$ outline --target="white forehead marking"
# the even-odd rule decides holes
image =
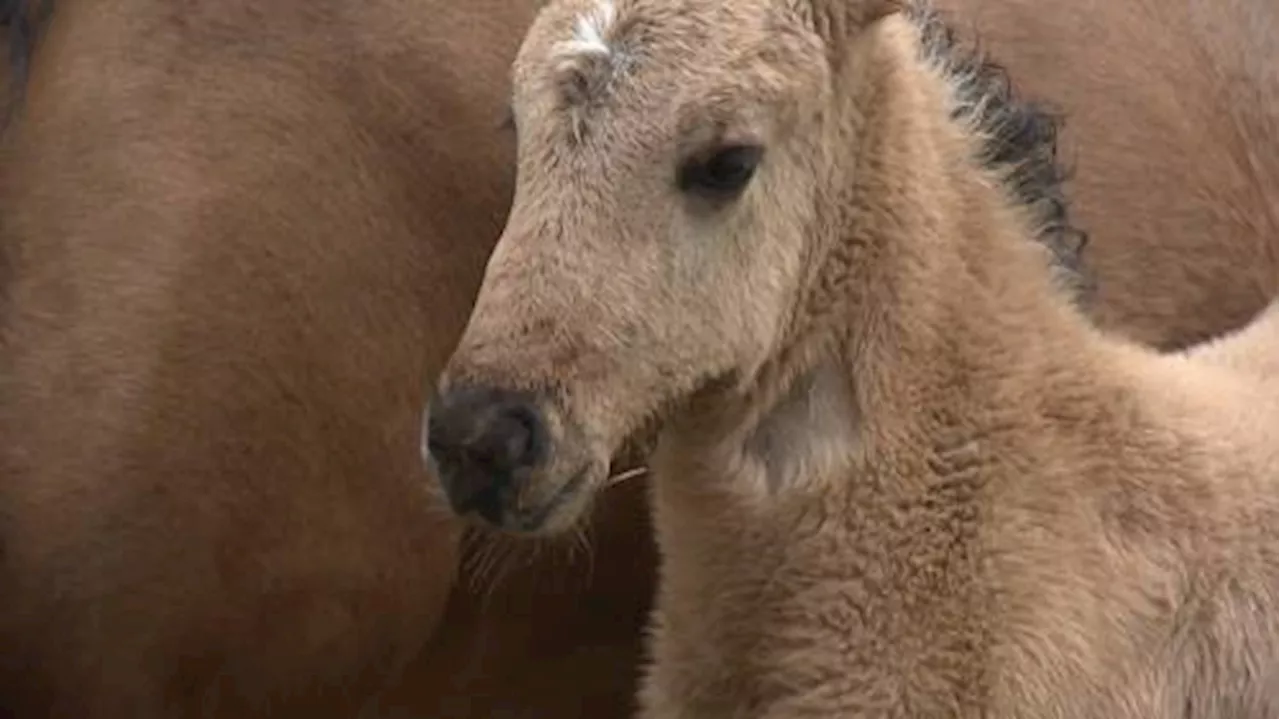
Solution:
[[[613,0],[597,0],[594,7],[578,16],[575,23],[572,39],[558,43],[555,49],[556,54],[566,60],[575,55],[594,55],[609,56],[612,51],[606,38],[616,18],[616,10]]]

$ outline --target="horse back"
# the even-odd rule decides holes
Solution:
[[[1067,188],[1076,224],[1090,232],[1084,260],[1097,285],[1090,307],[1099,324],[1160,348],[1185,348],[1246,324],[1277,292],[1277,187],[1276,4],[1265,0],[1145,0],[1138,2],[1083,0],[1077,2],[937,0],[960,20],[960,29],[973,31],[986,51],[1014,71],[1014,79],[1024,96],[1066,111],[1061,156],[1073,172]]]

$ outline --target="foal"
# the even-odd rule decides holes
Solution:
[[[1277,461],[1275,309],[1245,334],[1185,355],[1161,356],[1094,330],[1071,304],[1073,243],[1058,194],[1051,122],[1013,100],[992,69],[956,50],[936,17],[919,6],[856,0],[625,0],[615,5],[554,0],[536,20],[514,66],[514,110],[520,134],[516,199],[468,326],[431,409],[427,445],[454,506],[517,532],[556,532],[575,521],[604,479],[608,458],[622,440],[652,416],[668,420],[655,460],[654,507],[663,562],[643,711],[653,717],[1006,716],[1259,716],[1276,712]]]

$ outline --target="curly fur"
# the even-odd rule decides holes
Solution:
[[[562,0],[548,5],[529,35],[514,68],[521,147],[517,198],[441,390],[473,383],[530,391],[555,450],[510,490],[509,527],[533,509],[567,527],[615,447],[652,410],[673,407],[654,456],[653,505],[662,565],[641,714],[654,719],[971,716],[1252,716],[1275,712],[1277,570],[1276,339],[1263,323],[1207,355],[1165,356],[1098,332],[1062,291],[1054,266],[1075,264],[1051,117],[1015,100],[1001,71],[956,46],[934,16],[889,0],[619,2],[617,21],[647,28],[642,59],[596,103],[590,142],[564,142],[567,115],[555,100],[555,47],[587,3]],[[736,200],[709,208],[675,194],[668,169],[687,155],[735,142],[758,142],[767,158]]]

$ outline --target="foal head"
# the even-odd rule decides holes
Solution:
[[[929,87],[899,65],[929,66],[920,17],[884,0],[553,0],[535,21],[514,64],[513,119],[519,137],[517,190],[507,225],[489,264],[473,316],[429,410],[426,445],[454,507],[512,532],[560,531],[581,516],[593,492],[605,482],[611,454],[636,429],[707,387],[746,385],[783,350],[802,339],[823,274],[842,228],[866,219],[879,194],[912,182],[910,166],[896,166],[893,154],[858,150],[869,136],[913,131],[877,123],[876,105],[890,99],[926,107]],[[876,252],[871,248],[857,262],[854,281],[874,275]]]

